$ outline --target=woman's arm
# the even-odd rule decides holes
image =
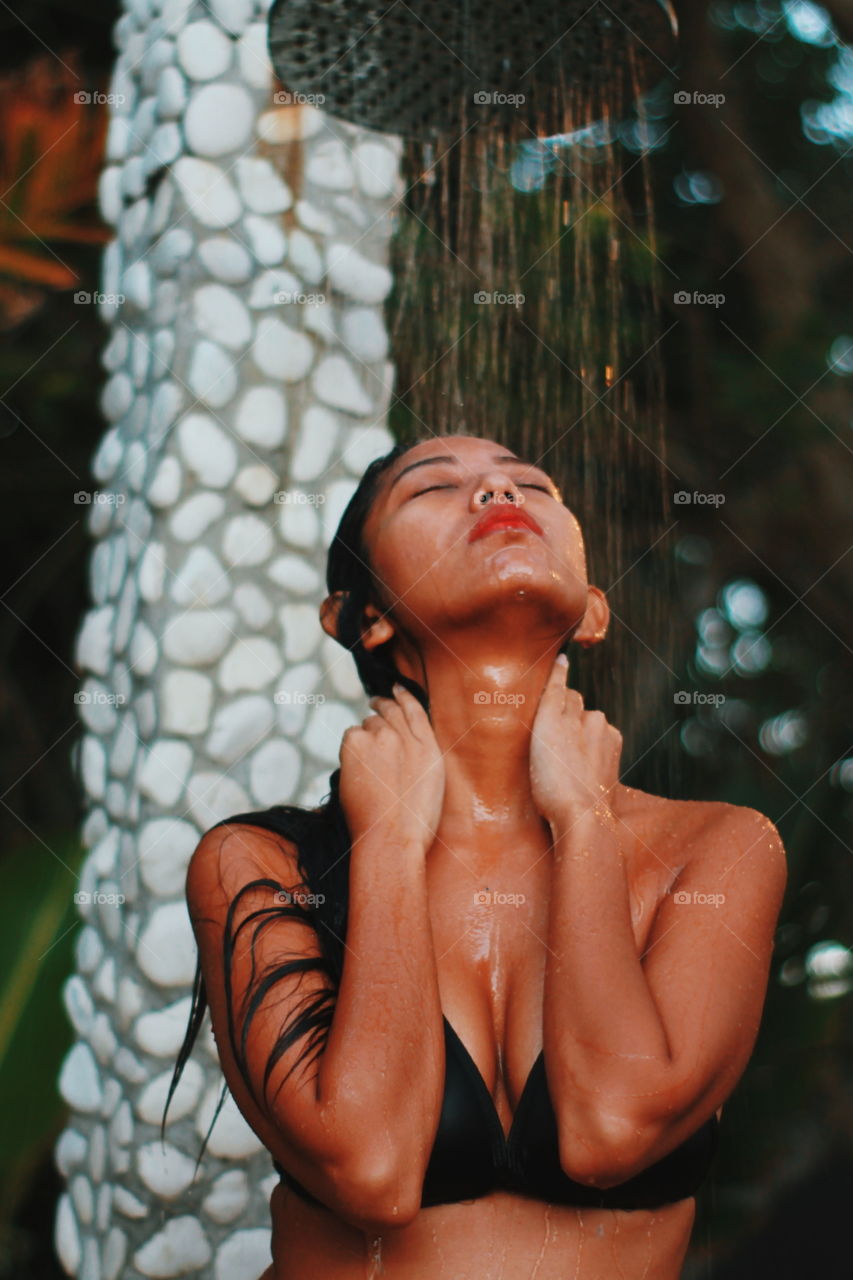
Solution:
[[[207,833],[193,856],[187,878],[187,893],[223,1069],[238,1105],[277,1159],[323,1202],[353,1225],[374,1230],[405,1225],[419,1211],[423,1177],[440,1115],[444,1069],[443,1028],[427,898],[425,860],[436,797],[424,786],[428,754],[438,748],[413,741],[397,704],[365,722],[370,728],[348,730],[342,749],[341,796],[350,795],[347,817],[351,828],[350,895],[344,967],[331,1024],[316,1069],[302,1063],[285,1079],[305,1044],[300,1040],[277,1059],[264,1089],[264,1075],[281,1029],[309,998],[330,984],[320,973],[310,971],[278,981],[267,990],[248,1026],[246,1056],[251,1095],[230,1049],[223,975],[223,942],[228,909],[251,881],[271,877],[299,892],[295,849],[278,843],[272,857],[267,843],[246,827]],[[268,970],[295,958],[320,953],[314,929],[296,919],[267,919],[261,930],[247,923],[234,950],[231,979],[236,1043],[244,1032],[240,1017]],[[273,902],[274,890],[258,887],[241,896],[231,931]],[[409,706],[406,712],[424,732]]]
[[[568,811],[551,825],[555,835],[544,1009],[545,1060],[558,1123],[562,1163],[570,1177],[602,1187],[618,1185],[669,1153],[703,1124],[731,1093],[749,1060],[760,1025],[777,920],[786,882],[785,852],[771,820],[748,808],[723,805],[702,833],[703,848],[692,856],[658,910],[645,954],[638,957],[631,922],[625,867],[607,807],[600,802],[592,809]]]
[[[531,749],[531,782],[537,806],[549,822],[554,840],[543,1017],[546,1072],[557,1119],[562,1165],[570,1178],[604,1188],[626,1181],[673,1150],[702,1125],[731,1093],[751,1054],[760,1024],[776,926],[786,881],[785,853],[777,829],[764,815],[744,807],[719,805],[701,834],[701,846],[678,860],[684,869],[658,909],[644,956],[638,956],[632,928],[627,878],[610,801],[618,782],[622,737],[600,711],[584,711],[581,695],[565,686],[566,667],[557,660],[544,689],[534,722]]]

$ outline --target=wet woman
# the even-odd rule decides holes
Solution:
[[[560,650],[602,642],[610,617],[604,593],[588,582],[581,529],[547,472],[488,439],[449,434],[398,447],[368,468],[331,545],[321,625],[353,654],[374,712],[344,734],[327,804],[313,811],[286,805],[230,818],[205,834],[193,855],[185,886],[200,957],[192,1015],[176,1079],[208,1004],[226,1082],[243,1115],[271,1153],[281,1178],[272,1195],[273,1263],[262,1280],[576,1280],[677,1280],[688,1245],[698,1190],[713,1154],[720,1111],[745,1068],[757,1036],[786,874],[784,850],[774,824],[756,810],[724,803],[673,801],[619,783],[621,734],[568,687]]]

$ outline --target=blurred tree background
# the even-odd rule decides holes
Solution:
[[[662,296],[671,465],[689,491],[724,495],[724,503],[679,506],[676,551],[682,607],[674,621],[681,688],[720,699],[690,702],[679,725],[684,795],[750,805],[770,815],[786,841],[790,870],[761,1035],[749,1069],[726,1108],[715,1172],[701,1194],[686,1280],[798,1279],[809,1269],[829,1280],[849,1275],[842,1208],[853,1189],[853,1036],[851,1030],[853,887],[849,823],[853,801],[853,699],[850,680],[853,523],[851,168],[853,108],[853,8],[848,0],[705,4],[681,0],[681,69],[650,98],[648,131],[661,257],[684,290],[725,296],[721,306],[677,303],[673,292]],[[0,689],[2,791],[0,1075],[4,1135],[0,1155],[0,1277],[59,1278],[51,1245],[54,1205],[61,1185],[50,1155],[63,1113],[51,1085],[71,1036],[60,1001],[61,980],[71,970],[80,806],[69,760],[77,732],[73,641],[87,599],[88,539],[75,491],[93,487],[88,465],[103,429],[98,405],[104,332],[95,306],[74,297],[98,289],[101,248],[108,236],[94,202],[107,110],[95,99],[109,87],[116,3],[32,1],[0,8],[0,418],[3,568]]]

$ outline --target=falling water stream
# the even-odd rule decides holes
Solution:
[[[553,85],[540,91],[535,103],[501,105],[497,120],[484,120],[483,107],[463,102],[458,121],[428,141],[407,140],[403,164],[406,194],[391,247],[395,287],[386,309],[397,376],[390,425],[398,439],[447,430],[495,438],[551,473],[581,525],[587,549],[589,580],[606,590],[613,615],[607,642],[573,658],[571,682],[624,733],[624,762],[641,757],[630,784],[669,794],[675,753],[672,710],[671,606],[674,590],[668,472],[665,461],[665,403],[659,306],[659,269],[647,148],[630,151],[621,143],[627,129],[644,136],[643,106],[631,45],[620,54],[631,63],[627,74],[607,82]]]

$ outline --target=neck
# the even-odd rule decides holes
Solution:
[[[445,791],[441,821],[436,836],[436,851],[462,846],[476,850],[487,859],[492,853],[506,859],[507,839],[532,838],[551,838],[547,822],[537,809],[531,790],[529,764],[532,729],[541,694],[559,648],[558,641],[542,641],[532,652],[529,645],[508,653],[506,637],[496,642],[491,649],[484,648],[481,634],[475,652],[454,643],[453,653],[440,644],[421,653],[422,670],[410,673],[428,689],[432,728],[445,760]]]

